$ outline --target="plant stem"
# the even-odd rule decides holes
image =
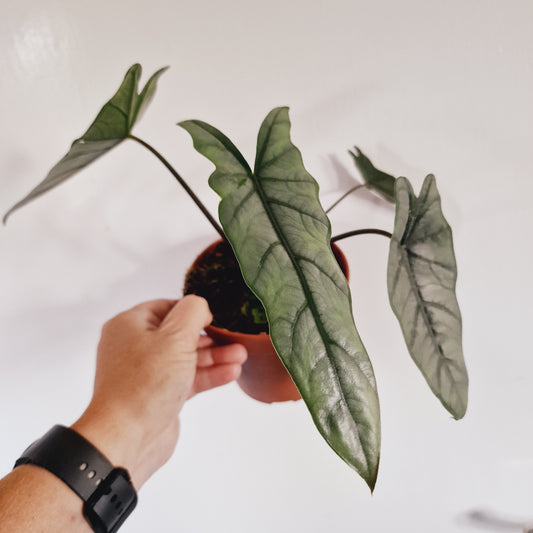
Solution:
[[[382,235],[390,239],[393,235],[391,233],[384,230],[377,229],[371,228],[363,229],[350,231],[336,236],[331,239],[332,243],[348,237],[366,234],[375,234]]]
[[[212,216],[204,205],[185,181],[165,158],[153,147],[141,139],[135,136],[130,134],[128,138],[137,142],[147,149],[160,160],[160,161],[170,172],[181,185],[206,217],[213,227],[222,238],[223,240],[227,240],[222,228]]]
[[[350,189],[345,193],[328,208],[325,212],[328,213],[335,207],[344,199],[353,192],[361,188],[366,187],[366,184],[358,184]]]

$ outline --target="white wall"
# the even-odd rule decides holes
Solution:
[[[175,457],[142,489],[139,506],[122,531],[267,533],[274,532],[468,532],[476,529],[463,515],[482,508],[508,518],[533,519],[533,426],[531,421],[533,361],[530,342],[533,257],[531,244],[533,171],[533,5],[529,0],[280,1],[109,1],[3,0],[0,27],[0,210],[4,211],[33,187],[89,124],[132,63],[141,62],[146,76],[165,64],[172,67],[160,80],[158,94],[135,132],[153,143],[179,168],[214,213],[218,201],[205,182],[212,166],[193,150],[189,137],[174,124],[186,118],[203,118],[220,128],[253,160],[256,133],[263,116],[276,105],[290,105],[294,142],[301,148],[307,168],[319,180],[325,205],[337,197],[357,175],[346,150],[356,142],[381,168],[410,177],[418,190],[426,173],[435,172],[448,220],[453,228],[459,268],[458,296],[464,319],[464,351],[471,378],[470,407],[464,421],[454,422],[434,399],[411,362],[387,301],[385,285],[387,241],[380,237],[359,237],[342,245],[351,262],[355,318],[376,370],[382,408],[383,430],[382,464],[375,494],[323,444],[302,404],[266,406],[249,399],[234,385],[193,399],[184,410],[182,434]],[[70,423],[80,414],[90,396],[95,349],[101,324],[113,314],[142,300],[179,295],[183,273],[198,251],[214,238],[213,231],[156,160],[136,146],[125,144],[76,178],[16,214],[0,232],[0,473],[6,473],[25,446],[55,423]],[[331,214],[335,232],[366,226],[392,228],[393,211],[367,192],[351,198]]]

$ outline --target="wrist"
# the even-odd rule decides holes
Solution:
[[[133,486],[138,491],[140,487],[145,481],[140,473],[139,457],[142,446],[142,438],[138,433],[138,429],[128,423],[126,418],[105,409],[98,409],[91,405],[71,427],[74,430],[90,442],[104,454],[112,464],[124,468],[129,472]]]
[[[121,466],[129,472],[133,486],[138,491],[142,486],[170,457],[175,449],[179,432],[179,421],[177,417],[169,421],[165,419],[159,420],[157,415],[152,416],[150,423],[143,422],[138,415],[126,409],[116,408],[111,408],[104,402],[98,402],[93,401],[80,418],[71,427],[103,452],[114,465]]]

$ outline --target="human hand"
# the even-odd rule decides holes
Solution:
[[[93,398],[85,413],[72,427],[88,439],[108,457],[113,464],[127,468],[137,489],[170,458],[176,445],[179,432],[178,415],[186,400],[197,393],[228,383],[238,378],[242,364],[246,359],[246,350],[240,345],[215,346],[211,339],[200,335],[202,329],[212,321],[206,300],[190,294],[178,302],[167,300],[157,300],[141,304],[113,318],[104,325],[99,346]]]

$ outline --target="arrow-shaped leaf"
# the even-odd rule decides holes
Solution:
[[[396,178],[374,167],[374,166],[368,157],[360,151],[359,147],[354,147],[354,151],[349,151],[367,186],[375,190],[383,197],[393,204],[395,200],[394,189]]]
[[[440,197],[433,176],[429,175],[425,180],[418,198],[414,195],[413,189],[407,179],[399,177],[396,183],[396,215],[388,262],[388,288],[391,305],[399,321],[409,352],[435,394],[450,413],[457,419],[462,418],[466,412],[468,393],[468,377],[463,356],[461,316],[455,292],[457,272],[451,229],[441,211]]]
[[[160,69],[149,79],[141,93],[138,95],[138,85],[142,70],[140,64],[135,64],[128,70],[120,87],[113,97],[104,105],[91,125],[82,137],[74,141],[69,151],[49,172],[45,179],[39,184],[26,196],[12,207],[4,216],[3,223],[16,210],[60,184],[126,139],[135,123],[151,100],[154,94],[158,78],[167,68]]]
[[[330,224],[318,200],[318,185],[304,168],[300,152],[290,141],[290,125],[287,108],[276,108],[267,116],[259,132],[254,173],[231,141],[215,128],[199,121],[189,121],[179,124],[191,134],[195,148],[213,162],[217,168],[210,178],[210,185],[221,197],[219,208],[220,221],[239,261],[246,282],[262,302],[266,310],[273,344],[300,391],[320,432],[337,454],[362,475],[370,487],[374,487],[378,469],[380,445],[380,421],[378,400],[372,367],[352,319],[350,289],[330,249]]]

